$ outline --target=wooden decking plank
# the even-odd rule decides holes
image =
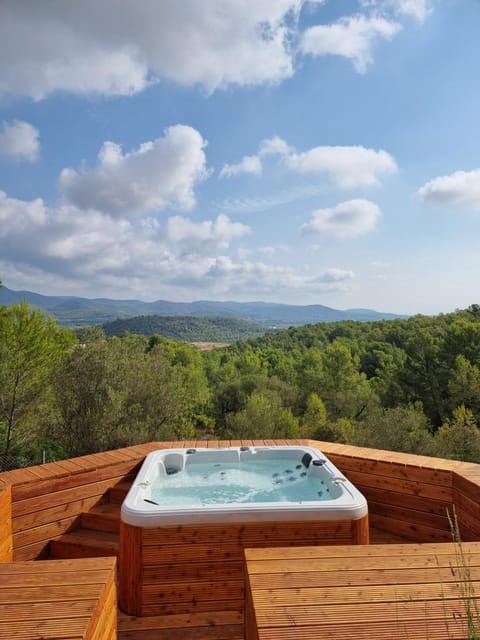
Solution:
[[[428,465],[422,466],[415,463],[411,464],[405,463],[405,454],[403,454],[395,461],[395,452],[389,452],[389,461],[364,458],[357,456],[344,459],[343,468],[347,474],[351,470],[372,475],[383,476],[391,478],[403,479],[411,481],[419,481],[425,484],[438,485],[446,487],[451,487],[453,483],[453,476],[451,468],[444,469],[432,466],[432,459],[430,458]]]
[[[84,600],[89,600],[98,597],[99,588],[99,584],[50,585],[6,588],[0,587],[0,604],[6,604],[12,602],[20,603],[41,602],[48,602]]]
[[[28,620],[33,621],[45,619],[82,618],[89,616],[97,604],[98,599],[96,599],[60,601],[56,602],[54,608],[50,602],[32,602],[28,603],[28,607],[23,603],[18,603],[0,604],[0,629],[5,622],[20,621],[28,616]]]
[[[374,526],[369,521],[370,539],[370,544],[392,544],[405,543],[409,541],[405,537],[391,533],[390,531],[386,531],[379,529]]]
[[[142,615],[147,616],[158,616],[196,613],[208,613],[213,610],[217,610],[223,608],[227,610],[239,609],[244,607],[244,601],[237,598],[233,600],[207,601],[178,603],[167,603],[160,605],[148,605],[142,608]]]
[[[115,563],[111,560],[103,558],[96,563],[95,569],[90,561],[85,563],[86,570],[82,561],[57,562],[53,561],[8,563],[0,565],[2,572],[0,579],[0,640],[37,640],[41,638],[71,640],[107,640],[116,617]],[[96,622],[104,629],[98,631]],[[111,621],[108,627],[107,618]]]
[[[54,618],[49,620],[38,620],[33,623],[28,620],[24,621],[6,622],[0,626],[0,640],[25,639],[31,640],[36,638],[43,639],[52,639],[70,640],[76,638],[84,639],[84,635],[88,622],[88,617],[83,618],[75,618],[63,621]],[[28,618],[28,610],[24,613]]]
[[[439,542],[451,542],[453,538],[452,533],[448,529],[442,530],[433,528],[422,524],[418,524],[414,521],[410,520],[405,521],[372,513],[369,516],[371,524],[380,528],[384,528],[388,530],[393,530],[402,535],[414,541],[427,543],[436,541]]]
[[[60,477],[70,474],[70,471],[66,470],[65,467],[61,466],[56,462],[52,462],[44,465],[38,465],[32,466],[28,468],[29,472],[38,479],[42,480],[46,479],[50,479],[53,477],[51,476]]]
[[[467,640],[464,623],[460,620],[453,620],[446,625],[444,621],[424,621],[418,621],[393,623],[389,621],[377,623],[374,628],[361,622],[349,625],[338,625],[322,626],[316,625],[304,626],[300,628],[296,627],[274,628],[262,629],[260,640],[309,640],[316,637],[320,637],[324,640],[372,640],[373,637],[377,640]]]
[[[65,459],[63,460],[58,460],[55,464],[60,468],[64,469],[70,473],[79,473],[84,471],[85,466],[78,462],[78,459],[74,460],[75,459]]]
[[[437,528],[446,531],[451,536],[449,525],[449,521],[446,507],[442,515],[432,513],[431,511],[420,510],[407,506],[406,500],[404,506],[397,506],[390,504],[375,502],[370,498],[368,501],[369,514],[377,516],[382,516],[397,520],[406,520],[415,522],[416,526],[420,524],[430,528]],[[452,509],[448,510],[451,514]]]
[[[81,567],[81,572],[93,570],[97,571],[100,569],[108,571],[114,567],[116,563],[114,559],[105,557],[104,558],[88,559],[82,559],[80,564],[78,559],[62,559],[51,561],[26,561],[11,563],[0,563],[0,576],[4,575],[24,573],[34,573],[38,575],[45,573],[64,571],[69,571],[78,572]]]
[[[373,569],[386,572],[411,569],[426,569],[430,567],[440,568],[445,567],[449,568],[457,565],[457,554],[435,554],[412,556],[392,555],[386,568],[385,556],[369,556],[365,558],[356,558],[352,560],[348,558],[301,558],[297,561],[292,559],[286,560],[261,560],[249,562],[249,574],[252,578],[257,574],[264,574],[275,573],[280,574],[301,573],[305,575],[309,573],[328,572],[330,579],[335,581],[335,577],[330,575],[339,571],[353,573],[361,571],[366,572]],[[480,567],[480,554],[466,554],[470,567]]]
[[[162,631],[161,636],[156,629],[137,631],[120,631],[118,634],[118,640],[157,640],[161,637],[161,640],[244,640],[244,630],[243,625],[226,625],[222,626],[202,627],[173,628]]]
[[[411,510],[423,512],[441,516],[446,516],[447,508],[452,511],[451,501],[439,500],[432,498],[428,499],[424,496],[418,496],[393,492],[386,493],[381,489],[374,487],[368,487],[368,490],[363,490],[369,504],[369,510],[372,510],[370,505],[379,504],[390,505]]]
[[[326,548],[315,546],[290,547],[252,548],[245,549],[245,555],[248,562],[261,560],[282,559],[290,558],[295,560],[303,558],[309,559],[336,558],[380,557],[391,558],[396,556],[411,557],[438,555],[455,555],[457,547],[456,543],[411,543],[384,545],[338,545]],[[474,553],[480,553],[480,541],[460,543],[465,554]]]
[[[50,497],[63,490],[82,487],[88,484],[97,484],[101,482],[110,482],[110,486],[122,480],[124,476],[133,472],[138,466],[138,462],[126,460],[125,462],[98,467],[94,465],[89,466],[85,472],[77,474],[62,475],[61,477],[53,476],[49,479],[39,480],[35,476],[28,482],[17,484],[12,484],[12,508],[14,516],[28,512],[21,509],[23,503],[32,504],[31,499],[35,498],[39,500]],[[35,501],[32,506],[35,507]],[[16,509],[20,509],[17,513]]]
[[[104,584],[104,588],[100,591],[97,605],[93,611],[89,621],[86,636],[92,640],[105,640],[106,630],[117,627],[117,606],[116,575],[112,571]]]
[[[255,597],[256,604],[260,608],[274,604],[280,606],[291,603],[293,596],[297,605],[305,605],[325,603],[329,605],[336,604],[371,602],[391,602],[413,600],[447,600],[462,597],[462,590],[458,583],[441,584],[436,582],[413,585],[394,585],[386,584],[379,586],[324,587],[289,589],[263,590],[256,592]],[[475,583],[478,589],[479,583]]]
[[[416,495],[421,495],[430,498],[450,502],[452,501],[452,490],[451,486],[424,483],[418,480],[401,479],[386,475],[376,475],[362,472],[342,466],[342,472],[358,487],[374,487],[387,491]]]
[[[26,546],[41,541],[48,541],[55,537],[63,534],[75,524],[78,518],[78,514],[73,514],[66,518],[56,520],[39,526],[24,530],[14,532],[13,535],[14,548]]]
[[[231,441],[229,440],[218,440],[218,447],[221,448],[227,448],[231,446]]]
[[[243,590],[243,579],[241,580],[231,580],[222,582],[222,588],[220,592],[218,586],[210,582],[169,584],[167,588],[164,584],[160,592],[156,584],[144,585],[142,593],[142,601],[145,605],[163,603],[172,603],[212,601],[232,600],[242,594]]]
[[[103,496],[96,495],[91,497],[82,499],[77,501],[71,501],[45,509],[28,513],[22,516],[16,517],[13,521],[13,527],[14,533],[20,533],[30,529],[57,521],[69,516],[78,514],[89,510],[103,500]]]
[[[397,640],[448,640],[466,638],[467,603],[476,611],[480,611],[480,543],[440,544],[421,544],[375,545],[368,547],[328,547],[264,550],[260,549],[246,550],[247,570],[259,640],[305,640],[313,635],[334,640],[358,639]],[[247,630],[252,624],[249,617]]]
[[[442,567],[431,567],[423,569],[415,568],[411,569],[407,568],[398,570],[380,568],[361,571],[356,570],[342,571],[335,571],[333,576],[331,571],[292,572],[288,574],[288,588],[317,587],[329,586],[333,583],[338,586],[384,585],[386,578],[394,585],[404,584],[429,583],[437,581],[443,584],[462,580],[462,570],[457,568],[453,569],[450,565]],[[250,575],[250,586],[256,590],[281,588],[285,586],[285,574],[277,572],[257,575]],[[468,570],[469,579],[480,583],[480,557],[476,566],[469,565]]]
[[[89,628],[87,632],[87,637],[91,637],[91,640],[116,640],[117,620],[117,613],[115,603],[107,603],[107,606],[102,609],[100,617],[92,633]],[[92,621],[90,626],[93,624]]]
[[[370,603],[350,605],[314,606],[288,606],[280,608],[263,609],[257,613],[257,621],[260,626],[269,626],[278,628],[291,626],[298,627],[316,625],[320,627],[336,626],[356,624],[360,621],[366,625],[381,623],[390,620],[393,628],[396,622],[431,621],[442,621],[447,622],[453,618],[467,619],[467,607],[460,601],[451,602],[440,600],[442,601],[414,601],[408,602],[400,601],[384,603]]]
[[[202,612],[198,613],[190,612],[186,614],[181,614],[165,616],[138,617],[130,616],[120,613],[118,619],[118,631],[158,630],[195,627],[199,628],[206,627],[243,624],[243,612],[240,610],[220,610],[218,611]]]
[[[5,588],[34,586],[44,583],[47,579],[49,586],[57,585],[98,584],[105,580],[105,571],[101,569],[91,570],[86,572],[77,570],[76,571],[60,572],[51,572],[40,574],[34,571],[30,572],[5,574],[1,576],[0,591]]]

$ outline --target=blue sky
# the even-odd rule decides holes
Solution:
[[[480,267],[480,2],[476,0],[257,0],[85,0],[79,3],[2,0],[0,27],[0,277],[6,286],[54,295],[173,300],[260,300],[300,304],[322,304],[341,309],[360,307],[407,314],[447,312],[477,302]]]

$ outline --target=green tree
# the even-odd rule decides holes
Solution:
[[[445,385],[446,374],[444,361],[441,356],[440,345],[440,339],[426,328],[419,327],[413,336],[409,338],[405,347],[407,355],[402,375],[404,388],[407,390],[409,402],[421,402],[425,412],[432,422],[434,428],[438,427],[441,423],[444,411]]]
[[[334,421],[342,417],[358,419],[374,399],[374,395],[365,375],[359,371],[359,357],[353,355],[350,347],[339,340],[336,340],[325,348],[322,359],[322,367],[323,371],[318,394],[326,404],[329,418]]]
[[[53,320],[46,317],[39,311],[29,307],[27,303],[0,308],[0,429],[1,452],[4,468],[8,463],[8,459],[22,443],[31,441],[35,436],[40,413],[45,413],[46,408],[41,403],[49,403],[50,379],[52,372],[75,341],[73,334],[57,326]]]
[[[409,390],[405,389],[404,376],[405,363],[407,355],[404,350],[396,346],[385,343],[382,349],[376,349],[373,357],[375,358],[375,368],[373,377],[371,379],[371,385],[378,395],[383,406],[389,407],[393,407],[400,404],[408,403],[410,395]]]
[[[455,409],[451,418],[446,420],[439,429],[435,437],[437,455],[458,460],[473,462],[480,462],[480,431],[472,411],[466,408],[462,405]]]
[[[301,433],[302,437],[318,439],[319,440],[331,440],[333,435],[333,430],[328,426],[326,406],[320,397],[315,393],[311,393],[308,398],[305,411],[303,415]]]
[[[280,397],[274,391],[266,391],[262,393],[254,392],[248,399],[245,408],[237,413],[228,416],[225,432],[225,436],[235,439],[263,438],[267,439],[284,438],[298,438],[300,434],[299,422],[289,409],[283,407]]]
[[[415,405],[399,406],[391,408],[384,408],[378,407],[374,408],[356,430],[352,444],[387,450],[428,455],[432,454],[434,445],[429,421],[423,412],[421,403]]]
[[[480,419],[480,369],[477,365],[473,364],[463,355],[459,355],[456,359],[453,371],[448,382],[448,402],[452,411],[457,407],[463,405],[468,409],[472,410],[477,420]]]
[[[170,357],[163,348],[146,349],[148,341],[136,336],[126,336],[122,338],[97,338],[87,342],[75,349],[58,369],[55,378],[55,389],[60,417],[56,429],[57,438],[73,456],[153,440],[173,440],[194,437],[194,403],[199,401],[200,392],[197,380],[193,380],[181,363],[172,364]]]

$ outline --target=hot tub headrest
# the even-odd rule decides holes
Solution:
[[[312,460],[312,456],[308,453],[305,453],[302,458],[301,461],[303,465],[307,468],[308,468]]]

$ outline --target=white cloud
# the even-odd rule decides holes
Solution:
[[[469,172],[463,171],[459,171],[447,176],[438,177],[426,183],[417,193],[417,197],[426,204],[454,208],[468,209],[476,212],[480,212],[480,168]]]
[[[176,246],[182,246],[182,251],[187,250],[193,253],[198,252],[201,246],[202,252],[206,249],[227,249],[233,240],[243,237],[251,232],[251,228],[244,224],[231,222],[229,218],[225,215],[220,215],[214,220],[199,222],[193,222],[187,218],[176,216],[169,218],[166,223],[165,232],[166,240]]]
[[[264,157],[270,155],[281,155],[285,156],[290,154],[293,150],[283,139],[278,136],[273,137],[268,139],[264,139],[259,146],[259,156]]]
[[[324,190],[320,185],[307,184],[305,185],[299,185],[280,191],[269,197],[256,197],[248,198],[248,197],[233,199],[226,199],[220,202],[214,204],[215,208],[224,212],[231,213],[249,214],[268,210],[276,207],[303,199],[310,198],[317,195]]]
[[[301,231],[303,235],[321,235],[332,236],[341,238],[359,236],[374,230],[381,215],[379,207],[374,203],[368,200],[358,199],[343,202],[332,208],[320,209],[313,212],[311,221],[301,226]]]
[[[324,174],[329,177],[332,182],[341,188],[348,189],[360,187],[368,187],[378,185],[380,181],[380,176],[397,173],[397,166],[395,160],[390,154],[383,150],[378,151],[360,146],[318,146],[303,152],[298,153],[280,137],[271,138],[260,142],[258,154],[254,156],[248,156],[248,160],[256,169],[255,173],[260,173],[263,169],[262,158],[269,155],[279,155],[284,166],[293,171],[301,174],[320,175]],[[232,176],[248,172],[242,168],[246,158],[238,164],[225,166],[221,174]]]
[[[94,280],[105,276],[163,278],[167,281],[176,274],[181,274],[193,264],[197,264],[196,273],[204,273],[212,253],[227,249],[231,243],[250,233],[249,226],[233,222],[225,215],[218,216],[215,220],[196,222],[177,216],[170,218],[162,225],[155,219],[146,218],[136,223],[120,218],[115,218],[95,210],[80,210],[74,206],[46,207],[41,200],[28,202],[10,198],[0,191],[0,253],[3,261],[31,269],[45,270],[49,274],[58,273],[75,278],[88,276]]]
[[[93,210],[82,210],[70,205],[48,207],[40,200],[29,202],[17,200],[0,193],[0,266],[5,283],[20,282],[31,287],[33,282],[47,283],[51,290],[60,289],[74,291],[79,295],[104,295],[122,297],[129,295],[150,299],[161,297],[177,299],[198,299],[200,290],[210,297],[255,298],[263,297],[278,300],[279,293],[286,295],[312,294],[342,290],[353,276],[352,272],[334,268],[318,273],[303,273],[295,268],[269,264],[249,259],[248,253],[239,251],[237,260],[224,253],[236,241],[250,233],[249,226],[233,222],[226,216],[219,216],[214,220],[196,222],[177,216],[160,223],[157,219],[147,218],[137,221],[112,216]]]
[[[10,123],[3,123],[3,127],[0,131],[0,156],[4,156],[15,160],[33,162],[38,159],[40,147],[39,140],[39,131],[29,123],[16,120]]]
[[[152,81],[162,77],[184,85],[202,84],[209,91],[232,84],[249,85],[279,81],[293,74],[292,53],[290,49],[290,33],[303,0],[187,0],[180,2],[155,2],[148,0],[84,0],[80,3],[73,2],[23,3],[16,0],[3,0],[0,27],[0,93],[13,93],[41,99],[53,91],[60,90],[80,94],[93,92],[110,95],[129,95],[142,90]]]
[[[293,148],[288,145],[285,140],[275,135],[274,137],[262,140],[259,146],[257,155],[248,156],[244,156],[240,162],[235,164],[225,164],[220,173],[220,177],[232,177],[241,174],[246,174],[261,175],[263,168],[262,160],[268,156],[287,156],[293,152]]]
[[[259,255],[260,254],[270,258],[278,254],[287,254],[291,252],[291,247],[284,245],[267,245],[258,248]]]
[[[281,82],[295,73],[294,63],[299,54],[316,55],[335,54],[350,58],[358,70],[363,71],[371,61],[374,42],[393,37],[400,27],[393,19],[412,15],[420,21],[427,15],[432,0],[362,0],[359,5],[374,15],[357,15],[346,17],[331,25],[317,25],[300,34],[298,17],[306,6],[328,4],[315,0],[190,0],[164,2],[151,0],[86,0],[80,2],[65,2],[54,0],[45,3],[2,0],[0,28],[0,94],[24,95],[39,100],[56,91],[67,91],[75,94],[130,95],[140,92],[153,83],[167,79],[184,86],[199,85],[209,92],[232,85],[247,86]]]
[[[260,175],[262,172],[262,165],[260,159],[256,156],[245,156],[239,163],[230,165],[226,163],[219,173],[220,177],[230,177],[242,174],[247,174]]]
[[[303,34],[301,42],[301,51],[305,54],[316,56],[335,55],[346,57],[352,61],[356,70],[361,73],[365,72],[368,66],[373,60],[373,48],[376,41],[380,39],[388,40],[395,36],[401,28],[400,24],[378,16],[367,17],[363,15],[357,15],[344,18],[335,23],[327,25],[318,25],[307,29]]]
[[[343,283],[351,280],[355,278],[355,273],[351,270],[347,270],[335,268],[330,268],[315,278],[315,282],[322,284],[328,284]]]
[[[189,210],[195,205],[194,186],[207,177],[206,160],[204,150],[206,143],[198,131],[188,126],[178,125],[166,129],[164,137],[142,144],[137,150],[123,154],[121,147],[111,142],[106,142],[98,154],[98,165],[94,169],[78,171],[71,169],[64,169],[60,176],[60,187],[65,197],[69,202],[82,209],[95,209],[109,213],[126,215],[149,211],[156,211],[171,207]]]
[[[420,22],[423,22],[427,16],[432,10],[432,0],[362,0],[362,5],[368,8],[372,8],[380,12],[391,12],[400,16],[410,16],[416,19]]]
[[[306,293],[344,291],[349,280],[355,276],[353,272],[333,268],[314,276],[301,274],[290,267],[272,265],[257,261],[244,260],[236,262],[227,256],[220,256],[211,263],[204,282],[213,286],[219,295],[234,291],[236,295],[252,297],[252,292],[270,298],[278,299],[279,292],[289,292],[302,291]]]
[[[384,150],[377,151],[361,146],[319,146],[302,153],[292,154],[287,159],[289,167],[300,173],[309,174],[325,174],[340,187],[348,189],[359,187],[367,187],[379,184],[381,175],[394,174],[397,170],[397,166],[393,157]]]
[[[32,228],[42,226],[46,220],[46,210],[43,202],[40,198],[33,201],[27,202],[13,198],[9,198],[5,192],[0,191],[0,238],[5,237],[11,233],[20,233],[23,231],[27,231]]]

